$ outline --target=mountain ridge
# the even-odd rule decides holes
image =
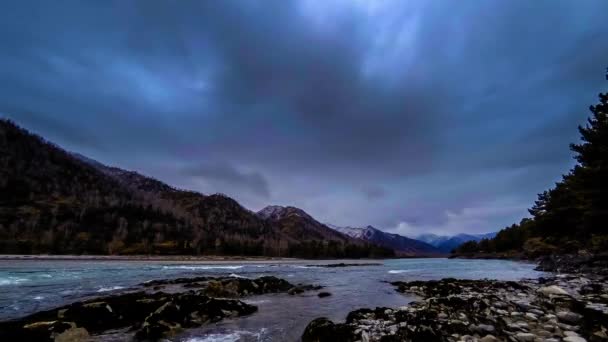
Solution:
[[[176,189],[158,180],[135,172],[105,165],[87,157],[68,151],[38,135],[33,134],[8,120],[0,119],[0,253],[13,254],[122,254],[247,255],[301,257],[368,257],[381,254],[376,247],[360,243],[340,234],[328,233],[332,248],[322,239],[324,230],[293,229],[291,220],[266,220],[245,208],[232,198],[220,194],[206,195],[193,191]]]
[[[440,250],[445,253],[451,253],[451,251],[463,244],[470,241],[475,241],[477,242],[483,239],[488,239],[492,238],[496,236],[497,232],[489,232],[491,233],[475,234],[471,234],[461,233],[454,235],[438,235],[430,233],[418,235],[415,239],[426,242],[432,245]]]
[[[385,232],[370,225],[362,228],[346,227],[341,227],[333,225],[327,225],[331,228],[344,234],[346,234],[384,247],[393,249],[400,256],[413,256],[420,255],[429,256],[445,254],[433,246],[425,242],[410,238],[397,234]]]

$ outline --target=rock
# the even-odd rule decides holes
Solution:
[[[563,339],[564,342],[586,342],[587,340],[579,336],[568,336]]]
[[[54,342],[80,342],[89,340],[90,336],[87,330],[83,328],[77,328],[73,327],[59,334],[54,338]]]
[[[128,328],[136,331],[136,337],[142,339],[156,339],[184,328],[194,327],[232,317],[247,315],[256,311],[257,307],[232,299],[217,299],[205,295],[205,289],[196,291],[192,290],[186,292],[168,293],[158,292],[150,293],[142,291],[111,295],[81,302],[77,302],[57,308],[37,313],[13,321],[0,322],[0,341],[50,341],[58,337],[65,341],[84,339],[88,334],[95,335],[110,330]],[[263,277],[258,279],[245,281],[211,280],[222,286],[220,291],[239,295],[251,291],[258,291],[262,293],[286,290],[294,286],[283,280],[272,277]]]
[[[536,339],[536,335],[529,333],[520,332],[515,335],[515,338],[519,341],[525,342],[529,341],[533,341]]]
[[[560,287],[555,285],[550,285],[552,286],[541,287],[536,291],[540,293],[547,296],[554,295],[568,295],[568,292],[564,290],[564,289]]]
[[[306,328],[302,336],[302,342],[326,342],[349,341],[354,341],[354,335],[351,327],[341,324],[337,325],[323,316],[322,318],[318,318],[310,322]]]
[[[573,312],[567,311],[561,311],[556,313],[556,315],[559,320],[568,323],[572,323],[576,324],[577,323],[581,320],[582,316],[582,315]]]
[[[595,293],[579,297],[578,289],[585,285],[607,281],[596,277],[583,278],[564,275],[540,280],[523,280],[519,282],[505,282],[486,280],[466,280],[446,279],[431,281],[392,282],[398,292],[414,293],[424,298],[396,310],[389,310],[385,308],[361,309],[349,313],[345,323],[339,324],[332,323],[330,331],[349,331],[353,335],[344,339],[379,341],[507,341],[511,342],[542,341],[558,342],[564,337],[577,341],[582,338],[601,342],[605,335],[605,324],[608,310],[600,294]],[[588,287],[589,292],[597,290]]]
[[[318,292],[318,297],[321,298],[327,297],[332,295],[330,294],[332,293],[326,292],[320,292],[319,294]]]

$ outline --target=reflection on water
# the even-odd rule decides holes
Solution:
[[[222,322],[201,328],[190,330],[174,339],[185,341],[283,341],[298,340],[306,324],[314,318],[323,316],[335,320],[343,320],[347,313],[357,308],[383,306],[396,307],[405,305],[414,298],[396,293],[386,281],[439,279],[447,277],[478,279],[484,278],[510,280],[539,277],[541,273],[533,270],[535,265],[501,260],[419,259],[384,260],[383,266],[364,266],[340,268],[328,268],[307,266],[313,264],[334,263],[343,261],[296,261],[284,263],[271,262],[193,263],[134,261],[0,261],[0,319],[14,318],[81,299],[136,288],[139,283],[154,279],[208,275],[243,277],[252,277],[271,275],[284,278],[293,283],[321,284],[326,288],[322,290],[332,293],[331,297],[319,298],[312,292],[297,296],[280,294],[249,297],[244,300],[259,307],[259,311],[251,316]]]

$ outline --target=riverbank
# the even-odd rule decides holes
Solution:
[[[173,261],[180,262],[242,262],[266,262],[270,261],[285,262],[293,262],[307,259],[288,258],[280,257],[263,257],[223,256],[199,256],[177,255],[52,255],[48,254],[32,255],[23,255],[1,254],[0,260],[33,260],[50,261],[54,260],[65,261],[156,261],[169,262]]]
[[[432,281],[392,282],[397,292],[419,295],[423,299],[400,308],[388,308],[362,309],[351,312],[344,323],[335,323],[325,318],[314,319],[307,327],[302,337],[303,342],[344,341],[496,341],[558,341],[575,342],[608,340],[608,277],[592,275],[586,276],[563,275],[554,277],[520,281],[465,280],[447,279]]]
[[[325,261],[329,263],[338,260],[350,260],[354,264],[376,263],[383,260],[410,259],[423,259],[448,258],[449,255],[403,255],[398,257],[388,258],[361,258],[357,259],[329,258],[313,259],[278,257],[254,256],[229,256],[207,255],[202,256],[188,255],[67,255],[45,254],[19,255],[13,254],[0,254],[0,261],[5,260],[32,260],[51,261],[55,260],[60,261],[147,261],[170,262],[217,262],[221,263],[242,262],[275,262],[279,263],[310,262],[310,261],[321,262]]]

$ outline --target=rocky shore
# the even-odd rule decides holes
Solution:
[[[601,276],[562,276],[517,282],[507,281],[445,279],[438,281],[393,282],[398,292],[415,294],[423,299],[401,308],[386,308],[362,309],[351,312],[344,323],[335,323],[325,318],[314,319],[307,327],[302,337],[303,342],[344,341],[478,341],[482,342],[501,341],[560,341],[571,342],[594,341],[608,341],[608,278]]]
[[[282,279],[270,276],[253,279],[230,277],[207,277],[185,278],[152,281],[142,284],[143,290],[96,298],[37,313],[15,320],[0,322],[0,341],[54,341],[61,342],[86,340],[91,336],[117,329],[125,329],[125,333],[132,335],[135,340],[154,341],[173,335],[185,329],[219,321],[226,318],[238,317],[251,314],[257,311],[257,307],[243,302],[237,299],[245,296],[270,293],[288,293],[293,295],[312,290],[320,290],[320,286],[292,284]]]
[[[599,254],[581,253],[575,254],[551,255],[542,257],[537,260],[538,264],[537,270],[541,271],[561,273],[580,274],[591,274],[608,276],[608,253]]]

